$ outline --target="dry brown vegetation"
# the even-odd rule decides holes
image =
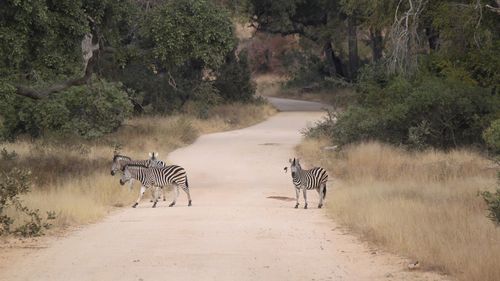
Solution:
[[[137,159],[146,159],[149,151],[161,151],[160,158],[165,158],[168,152],[191,143],[201,134],[245,127],[263,120],[275,113],[274,108],[266,104],[231,104],[214,107],[210,112],[209,118],[202,120],[186,115],[179,115],[160,117],[138,117],[130,119],[115,133],[96,141],[88,141],[65,139],[50,139],[31,141],[21,141],[0,144],[0,148],[4,147],[8,151],[15,151],[17,155],[16,159],[1,161],[0,166],[9,165],[31,169],[33,177],[33,187],[31,192],[21,198],[26,206],[32,209],[39,209],[42,215],[49,211],[55,211],[56,219],[49,222],[56,228],[93,222],[102,217],[114,207],[128,207],[138,194],[136,190],[131,191],[119,185],[117,176],[110,176],[111,160],[115,149],[119,148],[121,153]],[[20,215],[11,210],[10,214],[20,221]]]
[[[478,191],[495,189],[496,183],[495,175],[498,167],[475,152],[465,149],[454,150],[447,152],[431,150],[423,152],[409,152],[390,146],[374,142],[355,145],[345,148],[340,152],[322,149],[329,144],[326,140],[307,139],[297,149],[299,155],[305,158],[306,162],[325,167],[333,177],[330,183],[327,205],[329,213],[339,222],[367,240],[383,246],[391,251],[420,261],[424,269],[436,269],[456,277],[461,280],[478,280],[489,281],[500,280],[500,228],[496,228],[492,222],[486,218],[486,207],[481,197],[477,196]]]

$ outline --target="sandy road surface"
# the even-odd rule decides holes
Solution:
[[[273,196],[294,197],[290,176],[282,171],[293,151],[293,147],[300,141],[299,130],[322,116],[322,112],[283,112],[258,125],[240,130],[202,136],[193,145],[176,151],[169,156],[169,161],[184,166],[188,172],[193,202],[193,207],[187,207],[187,199],[182,191],[176,206],[169,209],[164,201],[154,210],[146,200],[136,209],[126,209],[109,216],[101,222],[76,231],[67,237],[55,239],[46,248],[31,251],[11,267],[1,268],[0,280],[262,280],[441,280],[436,274],[405,271],[406,262],[399,258],[370,249],[351,236],[343,234],[326,215],[324,210],[316,209],[318,195],[309,192],[309,210],[293,209],[294,202],[269,198]],[[334,182],[329,184],[328,196],[335,196]]]

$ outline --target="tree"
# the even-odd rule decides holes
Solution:
[[[150,42],[154,57],[161,67],[165,68],[182,66],[188,64],[196,69],[201,71],[204,67],[216,69],[223,63],[227,53],[233,50],[236,40],[233,34],[232,25],[229,16],[226,11],[210,2],[203,0],[187,0],[185,1],[169,1],[159,7],[152,13],[151,18],[145,27],[145,35]]]
[[[103,1],[84,0],[70,1],[17,1],[9,0],[0,2],[1,15],[0,20],[0,51],[1,55],[0,68],[2,88],[15,88],[14,93],[23,96],[35,99],[45,98],[52,93],[60,92],[72,86],[84,85],[90,80],[100,53],[105,47],[120,42],[116,37],[119,32],[118,26],[123,26],[123,19],[131,6],[131,2],[127,1],[116,2],[111,0]]]

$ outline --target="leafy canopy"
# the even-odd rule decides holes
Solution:
[[[154,58],[158,60],[165,67],[180,66],[186,63],[197,63],[200,67],[207,66],[211,68],[218,68],[224,61],[226,54],[235,47],[236,41],[233,35],[233,27],[228,14],[225,10],[209,1],[201,0],[188,0],[184,1],[169,1],[155,10],[151,16],[150,22],[146,25],[146,36],[152,45]]]

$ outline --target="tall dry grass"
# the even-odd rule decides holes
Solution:
[[[269,104],[230,104],[214,107],[210,113],[209,118],[201,120],[186,114],[170,116],[138,117],[129,120],[116,132],[95,141],[84,141],[80,139],[43,139],[34,141],[22,140],[12,143],[0,143],[0,147],[17,153],[17,158],[10,160],[0,161],[0,170],[12,167],[20,167],[32,170],[33,182],[32,191],[22,197],[23,204],[32,209],[39,209],[41,214],[51,211],[56,212],[56,219],[48,222],[56,229],[63,227],[93,222],[101,218],[115,207],[129,206],[138,197],[138,192],[119,185],[117,176],[110,176],[111,162],[115,148],[119,148],[121,153],[136,159],[147,159],[149,151],[161,151],[160,159],[173,150],[191,143],[201,134],[240,128],[262,121],[276,112]],[[10,214],[20,223],[23,219],[22,214],[10,210]]]
[[[299,154],[309,163],[324,166],[334,178],[330,185],[330,190],[327,204],[329,213],[338,221],[366,239],[382,246],[391,251],[420,261],[425,269],[437,269],[456,277],[460,280],[476,280],[489,281],[500,280],[500,229],[486,218],[486,207],[477,192],[481,190],[493,190],[496,185],[496,168],[492,163],[473,151],[462,149],[445,152],[433,150],[422,152],[408,152],[391,146],[373,142],[354,145],[346,148],[341,152],[326,151],[321,148],[329,144],[324,140],[315,140],[307,139],[297,149]]]

